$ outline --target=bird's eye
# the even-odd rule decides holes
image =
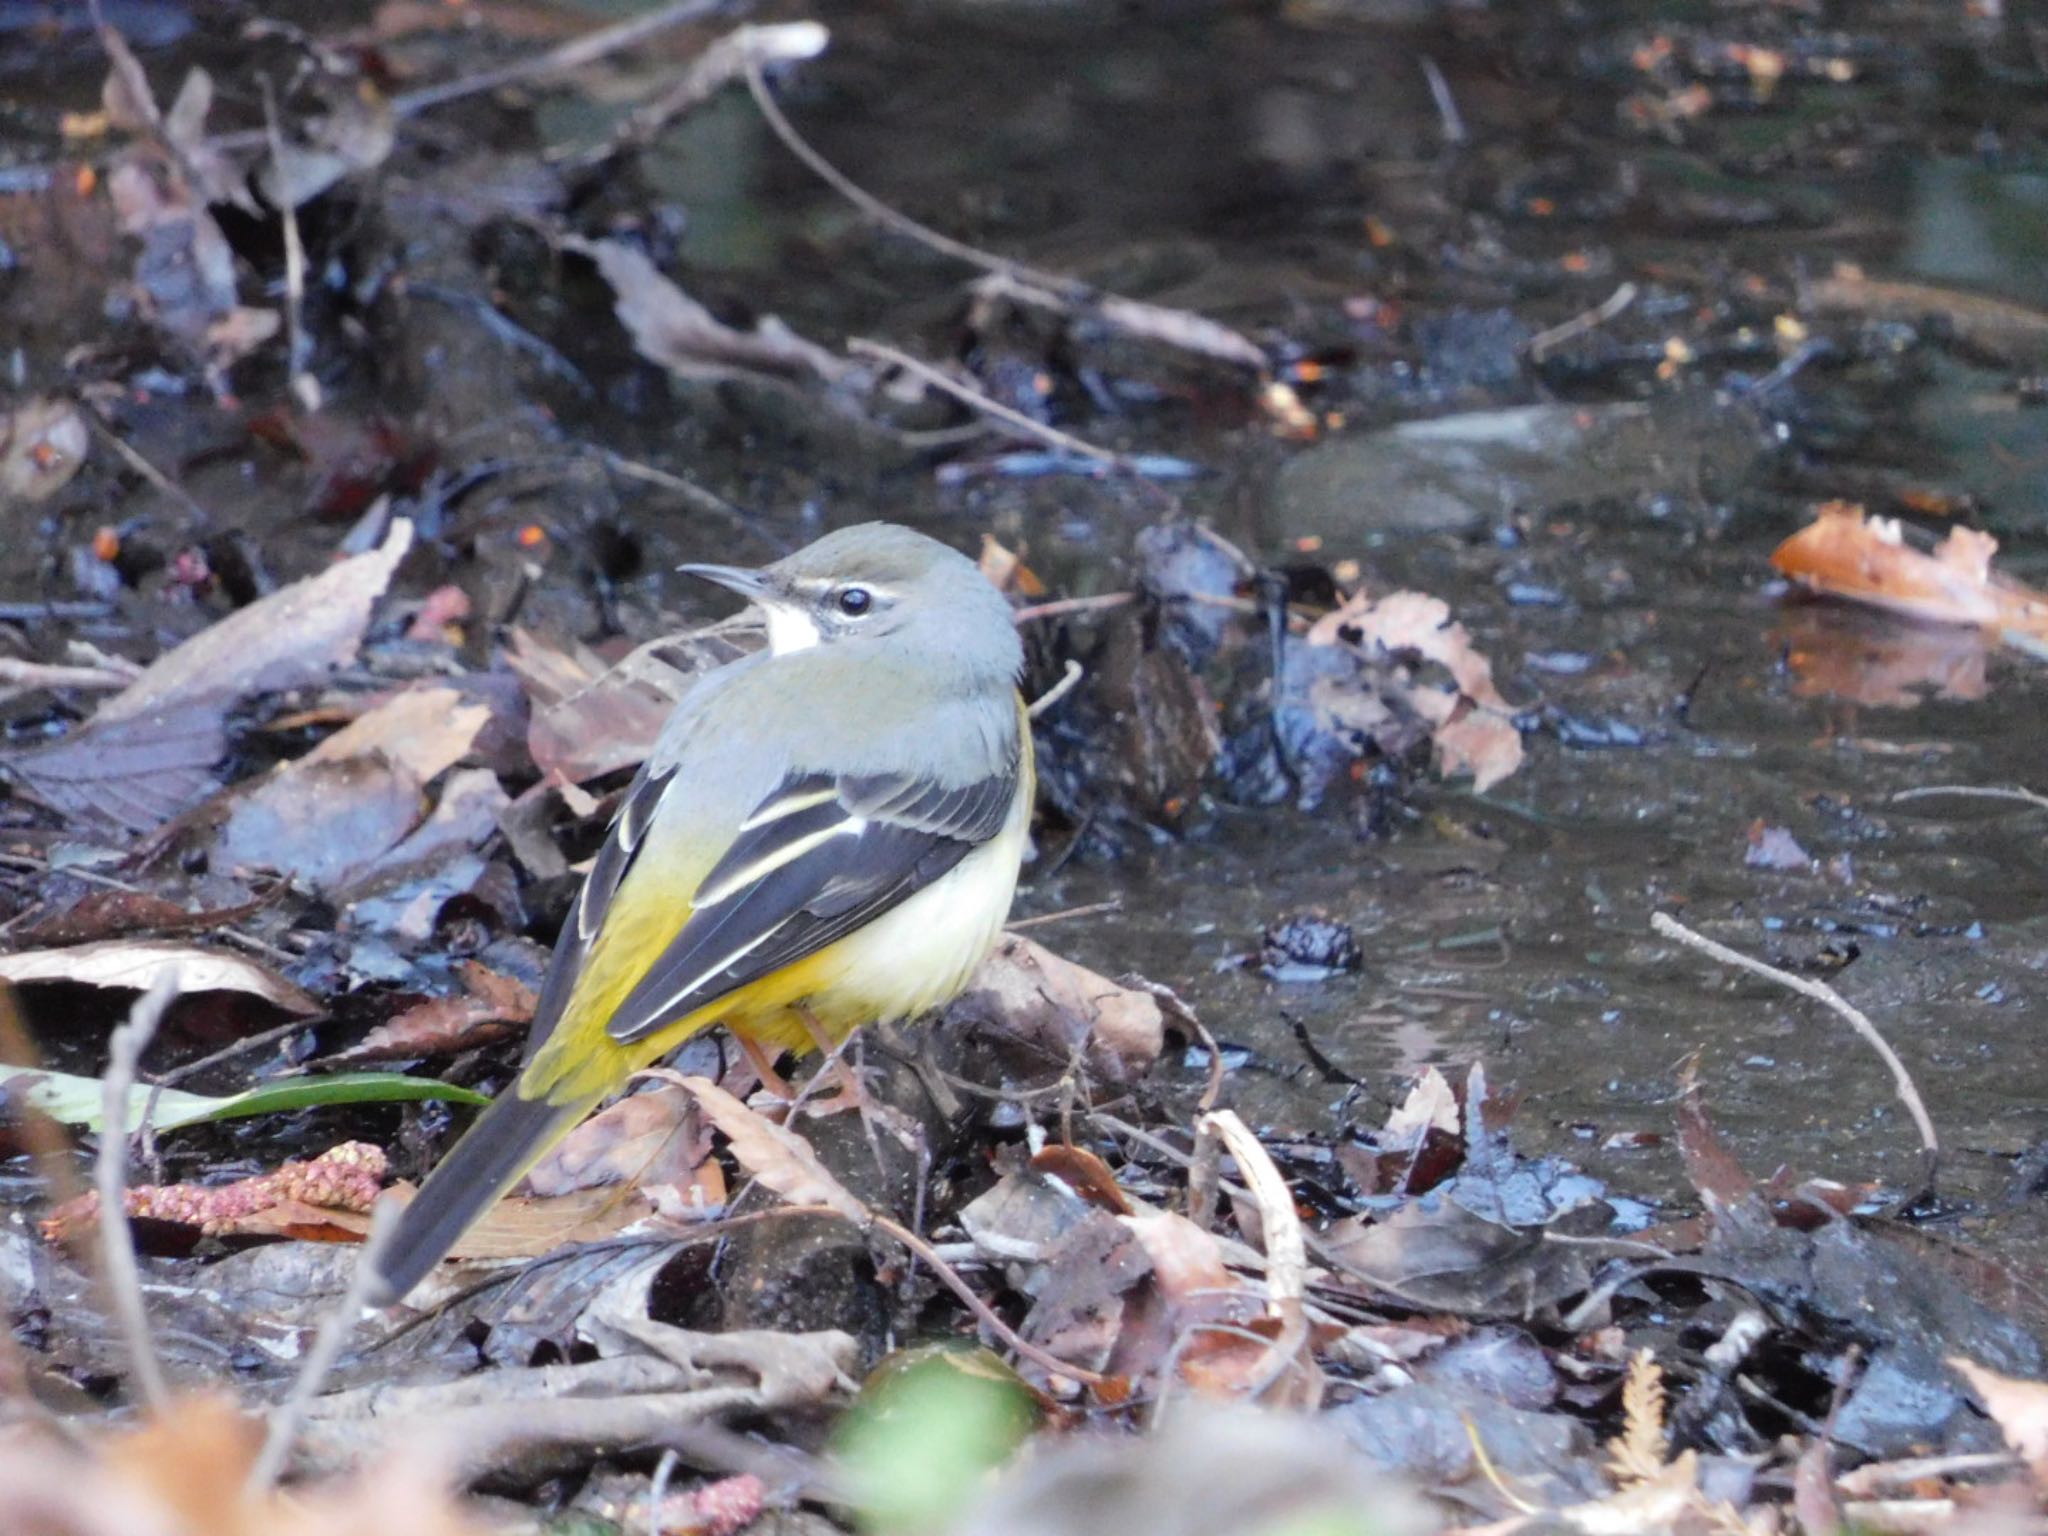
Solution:
[[[837,604],[841,612],[850,617],[857,617],[865,614],[870,610],[873,600],[871,592],[866,587],[850,586],[841,590],[837,596]]]

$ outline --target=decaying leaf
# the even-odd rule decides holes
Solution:
[[[1040,1042],[1063,1057],[1080,1048],[1096,1069],[1121,1082],[1146,1070],[1163,1049],[1168,1012],[1186,1013],[1170,992],[1120,984],[1063,958],[1023,936],[1005,933],[975,975],[964,994],[947,1010],[951,1018],[990,1026]]]
[[[397,518],[382,546],[278,590],[230,615],[154,661],[82,726],[54,744],[6,755],[2,762],[36,797],[61,812],[143,832],[194,805],[217,786],[212,770],[226,752],[225,716],[236,702],[251,695],[312,684],[355,656],[373,609],[412,542],[412,524]]]
[[[728,635],[740,626],[724,624],[690,635],[666,637],[640,646],[610,668],[589,653],[558,650],[515,628],[506,658],[533,702],[527,744],[537,766],[548,776],[574,784],[637,764],[645,758],[674,707],[702,671],[745,653]]]
[[[2048,596],[1990,569],[1999,542],[1988,533],[1955,526],[1930,554],[1912,548],[1897,520],[1866,517],[1860,505],[1834,501],[1819,507],[1815,521],[1782,543],[1770,556],[1774,567],[1816,593],[1880,607],[1919,620],[1994,630],[2038,641],[2048,638]]]
[[[18,984],[57,982],[139,991],[151,990],[169,971],[175,971],[182,992],[231,991],[252,995],[289,1013],[311,1015],[321,1011],[320,1005],[305,992],[254,961],[230,951],[158,940],[112,939],[60,948],[28,951],[0,956],[0,979]]]
[[[1968,1384],[1997,1425],[2007,1444],[2025,1463],[2037,1487],[2048,1488],[2048,1383],[2013,1378],[1959,1356],[1950,1356],[1947,1362]]]
[[[447,1054],[495,1042],[530,1021],[538,1001],[533,988],[471,960],[459,967],[464,986],[463,992],[422,1002],[372,1029],[359,1043],[323,1059],[321,1065],[326,1066]]]
[[[680,1217],[718,1209],[725,1203],[727,1192],[721,1165],[712,1157],[711,1122],[696,1109],[697,1100],[678,1086],[667,1084],[626,1096],[583,1122],[527,1175],[526,1186],[537,1196],[550,1198],[585,1189],[624,1184],[643,1192],[665,1215]]]
[[[1361,591],[1315,622],[1307,634],[1308,646],[1347,646],[1374,663],[1393,665],[1377,684],[1381,690],[1392,690],[1392,708],[1409,711],[1427,723],[1444,773],[1473,773],[1475,791],[1483,792],[1517,770],[1525,757],[1511,707],[1494,684],[1490,661],[1475,648],[1465,627],[1451,619],[1448,606],[1440,599],[1412,591],[1398,591],[1376,599]],[[1411,656],[1441,668],[1452,678],[1447,688],[1416,675],[1405,661]],[[1373,735],[1376,720],[1346,722]]]
[[[823,1205],[863,1228],[870,1222],[866,1208],[825,1168],[808,1142],[788,1128],[772,1123],[705,1078],[676,1075],[672,1080],[689,1092],[714,1126],[728,1138],[734,1158],[765,1185],[794,1205]]]
[[[188,1396],[167,1404],[138,1426],[88,1437],[61,1438],[31,1431],[0,1440],[0,1511],[10,1530],[32,1530],[40,1536],[393,1536],[478,1536],[483,1529],[460,1510],[435,1459],[414,1446],[345,1481],[289,1490],[248,1491],[248,1479],[264,1441],[264,1423],[223,1395]]]

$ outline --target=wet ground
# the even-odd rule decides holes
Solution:
[[[1925,783],[2040,783],[2041,666],[1946,634],[1916,663],[1894,622],[1789,597],[1766,558],[1822,499],[1957,511],[1999,535],[2014,574],[2046,579],[2048,417],[2034,408],[2038,344],[1800,302],[1837,264],[2030,304],[2043,302],[2043,109],[2029,93],[2029,14],[1959,24],[1955,6],[1841,6],[1833,29],[1746,9],[1651,5],[1454,10],[1368,5],[1096,16],[1065,7],[826,7],[834,46],[784,87],[790,116],[851,177],[920,219],[1008,255],[1231,322],[1293,359],[1318,440],[1286,442],[1229,376],[1139,366],[1113,341],[1066,356],[1053,405],[1064,425],[1120,450],[1181,455],[1208,472],[1192,482],[938,475],[930,456],[761,391],[673,385],[634,357],[599,296],[513,221],[460,211],[463,196],[518,200],[519,162],[597,131],[606,93],[562,92],[427,116],[381,189],[410,292],[363,302],[368,341],[329,381],[335,420],[395,420],[456,480],[483,463],[545,461],[442,500],[444,548],[513,568],[512,530],[537,519],[553,546],[516,613],[532,627],[638,639],[712,611],[671,565],[793,543],[817,528],[886,514],[972,547],[984,531],[1020,548],[1059,595],[1121,589],[1133,534],[1175,510],[1205,519],[1261,562],[1340,567],[1447,599],[1530,727],[1528,766],[1482,797],[1421,775],[1371,834],[1347,802],[1312,811],[1218,802],[1184,837],[1126,834],[1122,858],[1064,857],[1051,834],[1022,911],[1122,903],[1040,934],[1086,963],[1172,985],[1243,1059],[1234,1092],[1263,1127],[1314,1137],[1373,1122],[1415,1067],[1479,1059],[1523,1094],[1520,1133],[1642,1195],[1682,1191],[1667,1105],[1690,1054],[1722,1125],[1752,1166],[1905,1183],[1915,1147],[1881,1064],[1820,1012],[1653,940],[1648,915],[1665,908],[1730,944],[1835,981],[1899,1046],[1945,1136],[1948,1218],[2027,1259],[2048,1240],[2014,1160],[2048,1133],[2048,1066],[2035,1044],[2048,942],[2039,812],[1959,801],[1887,802]],[[812,336],[878,335],[938,356],[959,344],[960,269],[870,227],[784,153],[736,90],[668,132],[630,171],[580,190],[579,221],[649,231],[713,308],[777,313]],[[79,598],[70,553],[98,524],[132,518],[163,549],[233,529],[276,571],[302,571],[339,533],[313,467],[257,451],[191,393],[130,405],[131,438],[210,512],[210,525],[143,484],[89,476],[4,557],[6,596]],[[92,103],[104,65],[89,37],[42,27],[0,33],[0,73],[25,122],[41,102]],[[1362,974],[1285,986],[1241,965],[1267,923],[1312,908],[1356,927]],[[49,383],[67,346],[105,341],[99,298],[54,312],[48,288],[0,290],[26,383]],[[645,488],[561,468],[580,441],[682,472],[742,508],[747,530]],[[154,74],[233,51],[224,20],[143,4],[125,22]],[[1462,445],[1379,436],[1396,423],[1541,404],[1579,408],[1560,436],[1519,417],[1475,418]],[[539,363],[435,287],[482,291],[558,352]],[[1533,360],[1529,340],[1629,284],[1635,302]],[[1753,823],[1789,829],[1813,864],[1790,872],[1746,863]],[[476,67],[460,40],[405,45],[415,67]],[[1723,47],[1780,45],[1781,75]],[[24,134],[24,162],[57,152]]]

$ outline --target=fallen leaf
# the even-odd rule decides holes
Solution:
[[[822,1205],[864,1228],[870,1219],[866,1209],[822,1164],[808,1142],[794,1132],[764,1118],[705,1078],[660,1073],[688,1091],[717,1130],[726,1135],[736,1160],[770,1189],[794,1205]]]
[[[1910,547],[1897,520],[1867,517],[1859,505],[1832,501],[1819,507],[1815,521],[1779,545],[1770,558],[1774,567],[1813,592],[1879,607],[1919,620],[2008,631],[2038,640],[2048,637],[2048,595],[1991,571],[1991,559],[1998,547],[1996,538],[1977,530],[1955,526],[1930,554]]]
[[[358,1044],[322,1059],[321,1067],[449,1054],[505,1039],[531,1020],[537,1004],[537,993],[520,982],[472,960],[461,967],[465,991],[424,1001],[372,1029]]]
[[[1803,872],[1812,870],[1814,862],[1787,828],[1767,825],[1758,818],[1749,828],[1747,849],[1744,862],[1748,867]]]
[[[536,1196],[554,1197],[582,1189],[624,1184],[646,1191],[657,1186],[688,1192],[696,1183],[696,1170],[706,1165],[712,1151],[708,1118],[692,1112],[696,1101],[678,1085],[664,1084],[619,1100],[580,1124],[527,1175],[527,1185]],[[718,1200],[697,1202],[703,1208],[722,1203],[723,1178],[718,1179]]]
[[[1401,750],[1400,715],[1407,710],[1428,724],[1443,773],[1472,772],[1475,792],[1483,792],[1519,769],[1525,753],[1508,703],[1495,686],[1490,661],[1474,647],[1463,625],[1452,620],[1447,603],[1422,593],[1401,590],[1375,600],[1362,590],[1313,623],[1305,639],[1309,647],[1345,647],[1390,670],[1368,681],[1362,690],[1342,677],[1323,679],[1323,707],[1349,706],[1334,715],[1335,723],[1355,735],[1376,740],[1387,730],[1394,737],[1382,747],[1392,753]],[[1445,669],[1455,687],[1445,688],[1416,677],[1405,663],[1410,655]]]
[[[0,1442],[0,1489],[9,1515],[26,1515],[26,1529],[69,1536],[331,1536],[481,1536],[482,1528],[460,1509],[437,1458],[411,1446],[345,1478],[251,1492],[246,1484],[265,1439],[263,1416],[245,1412],[225,1394],[182,1395],[135,1425],[66,1437],[20,1434]]]
[[[1122,1082],[1146,1071],[1163,1049],[1168,1008],[1186,1013],[1170,992],[1121,984],[1057,955],[1021,935],[1004,934],[947,1014],[964,1022],[986,1024],[1044,1044],[1064,1060],[1077,1046],[1084,1049],[1095,1068]]]
[[[226,870],[262,869],[281,873],[330,894],[348,887],[419,824],[426,806],[418,781],[403,768],[374,755],[298,765],[231,794],[227,817],[213,845],[210,863]]]
[[[321,1011],[320,1005],[306,993],[256,962],[229,951],[153,940],[115,939],[0,956],[0,979],[18,984],[61,982],[138,991],[149,991],[168,970],[176,970],[180,992],[232,991],[253,995],[287,1012],[310,1016]]]
[[[298,763],[334,762],[375,753],[394,765],[403,767],[423,786],[467,755],[492,716],[488,704],[466,700],[458,689],[430,683],[402,690],[371,708],[321,742]]]
[[[132,831],[146,831],[202,800],[217,784],[211,770],[226,753],[225,714],[249,695],[311,685],[356,655],[372,611],[413,540],[412,523],[397,518],[381,548],[337,563],[319,574],[291,584],[237,611],[159,658],[62,741],[0,758],[36,797],[67,815],[93,818]]]
[[[727,636],[734,626],[720,625],[692,635],[665,638],[642,645],[608,669],[592,655],[575,655],[546,645],[516,628],[506,658],[534,704],[528,734],[529,753],[544,775],[574,784],[643,762],[676,705],[702,672],[746,653]]]
[[[1947,1364],[1964,1378],[1998,1427],[2007,1444],[2023,1460],[2038,1487],[2048,1487],[2048,1383],[2012,1378],[1958,1355],[1948,1357]]]

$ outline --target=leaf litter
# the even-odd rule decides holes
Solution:
[[[275,1059],[237,1058],[257,1013],[232,1013],[225,1057],[171,1032],[112,1101],[179,1177],[126,1186],[118,1208],[153,1257],[133,1312],[157,1312],[174,1347],[246,1363],[239,1400],[147,1399],[144,1370],[67,1344],[91,1261],[0,1231],[12,1342],[0,1341],[0,1504],[58,1529],[469,1529],[452,1487],[478,1478],[622,1519],[737,1531],[766,1509],[846,1487],[809,1430],[848,1411],[915,1421],[915,1403],[855,1377],[905,1338],[950,1337],[969,1370],[1042,1417],[992,1454],[935,1529],[1264,1528],[1276,1509],[1396,1531],[1490,1517],[1496,1529],[1748,1530],[1869,1518],[1886,1469],[1934,1461],[1883,1514],[1928,1529],[1980,1497],[1963,1479],[1990,1470],[2023,1515],[2043,1496],[2038,1299],[2024,1277],[1871,1206],[1883,1186],[1748,1175],[1689,1091],[1676,1111],[1698,1214],[1673,1217],[1516,1141],[1515,1106],[1478,1068],[1421,1070],[1385,1119],[1315,1147],[1217,1105],[1241,1087],[1201,1022],[1168,988],[1095,970],[1012,933],[936,1030],[880,1039],[859,1067],[922,1140],[922,1156],[760,1097],[712,1055],[642,1085],[589,1121],[474,1231],[421,1297],[373,1322],[291,1447],[298,1473],[340,1478],[280,1496],[260,1477],[254,1411],[291,1389],[281,1364],[352,1320],[335,1248],[373,1235],[372,1207],[447,1144],[449,1113],[337,1106],[469,1102],[502,1083],[534,1001],[534,962],[616,790],[698,675],[754,643],[731,624],[624,647],[667,619],[617,610],[618,572],[593,559],[583,624],[544,560],[605,538],[604,513],[550,534],[396,446],[359,477],[347,446],[323,456],[310,518],[364,518],[327,571],[281,587],[203,539],[165,560],[164,600],[233,610],[135,675],[102,654],[14,666],[7,685],[53,700],[42,744],[8,743],[5,768],[22,792],[17,948],[0,959],[33,1033],[96,1065],[110,1001],[177,979],[187,996],[252,999],[291,1024]],[[1482,615],[1343,563],[1255,561],[1163,499],[1112,590],[1073,590],[992,546],[1045,689],[1046,836],[1092,853],[1203,827],[1215,804],[1349,801],[1365,819],[1410,796],[1424,758],[1483,796],[1528,766],[1531,718],[1503,693]],[[109,30],[107,198],[133,248],[132,295],[175,371],[259,393],[286,323],[337,345],[303,273],[262,283],[246,224],[402,205],[370,173],[411,156],[406,129],[442,92],[388,93],[318,41],[300,37],[282,133],[207,126],[237,96],[194,69],[162,110],[137,56]],[[1066,454],[1093,446],[1053,422],[1089,398],[1102,430],[1145,430],[1148,403],[1219,409],[1304,440],[1341,430],[1342,388],[1293,339],[1001,260],[853,196],[871,219],[990,274],[968,291],[949,394]],[[590,258],[641,355],[692,381],[766,375],[872,408],[910,392],[779,323],[703,304],[656,224],[560,219],[579,199],[545,194],[527,209],[546,245]],[[2038,596],[1992,571],[1990,537],[1960,529],[1923,556],[1889,523],[1834,507],[1778,563],[1813,589],[2027,641]],[[1844,86],[1821,55],[1700,39],[1642,48],[1649,132],[1698,133],[1720,92]],[[14,406],[0,435],[0,497],[64,509],[103,472],[81,409],[58,392]],[[1675,306],[1633,300],[1541,332],[1529,366],[1672,376],[1719,321],[1697,315],[1637,357],[1621,332]],[[1895,326],[1937,312],[1970,347],[2035,343],[2033,312],[1838,272],[1809,302]],[[15,1060],[5,1070],[6,1136],[32,1140],[37,1114],[93,1126],[107,1081]],[[1392,435],[1461,445],[1541,420],[1587,437],[1633,430],[1655,410],[1511,405]],[[91,1390],[59,1455],[10,1387],[31,1370]],[[599,158],[626,165],[708,90],[644,100]],[[789,1328],[761,1282],[821,1219],[834,1229],[785,1280],[832,1327]],[[775,1439],[780,1460],[678,1493],[624,1447],[726,1471]],[[432,31],[386,7],[375,71],[416,69]],[[474,311],[515,354],[544,355],[519,313],[518,279]],[[138,528],[107,526],[93,557],[126,601]],[[1437,400],[1472,405],[1485,358],[1455,382],[1448,346],[1421,359]],[[1814,868],[1782,826],[1756,818],[1755,866]],[[1176,1039],[1218,1068],[1196,1103],[1167,1084]],[[579,39],[512,72],[543,81],[620,45]],[[744,74],[788,143],[744,36],[730,33],[716,83]],[[1210,366],[1203,384],[1106,360],[1122,347]],[[297,397],[269,402],[308,459],[326,420]],[[1917,674],[1959,698],[1982,694],[1981,654]],[[1120,496],[1156,461],[1115,449],[1088,458]],[[73,1239],[102,1226],[93,1196],[50,1212],[51,1233]],[[1056,341],[1018,373],[1005,350],[1038,316]],[[509,9],[479,27],[560,37],[559,18]],[[1288,985],[1347,985],[1349,963],[1271,970]],[[1394,310],[1347,301],[1344,351]],[[1866,695],[1896,705],[1918,688],[1903,661]],[[433,1066],[453,1079],[333,1071],[366,1061]],[[153,1081],[191,1067],[236,1084],[219,1094]],[[247,1138],[194,1129],[233,1116],[274,1118]],[[1597,464],[1543,506],[1551,517],[1601,475]],[[280,570],[318,565],[311,539],[273,557]],[[701,8],[667,5],[634,41]],[[525,551],[485,577],[485,549]],[[951,448],[904,432],[912,457]]]

